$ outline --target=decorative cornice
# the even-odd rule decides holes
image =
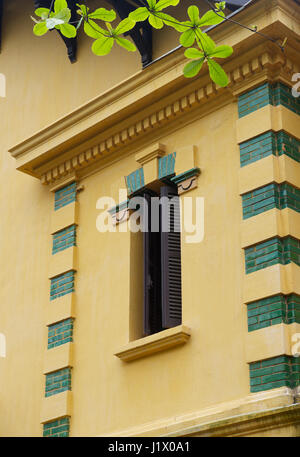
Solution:
[[[225,69],[229,75],[230,85],[226,89],[218,87],[209,80],[207,69],[204,67],[199,76],[191,82],[182,77],[182,71],[185,61],[182,48],[177,50],[154,65],[140,72],[71,113],[10,150],[13,157],[17,159],[17,169],[40,178],[43,184],[51,184],[75,171],[80,178],[90,171],[92,167],[100,167],[111,159],[112,155],[131,150],[134,143],[140,144],[151,136],[152,140],[163,133],[163,129],[167,126],[169,131],[178,126],[177,120],[194,116],[202,116],[222,103],[230,101],[240,93],[264,81],[281,80],[289,84],[293,73],[298,72],[299,67],[293,62],[294,50],[284,55],[277,46],[267,42],[261,43],[253,49],[253,34],[242,38],[243,46],[240,46],[241,39],[238,32],[231,29],[225,23],[224,28],[229,39],[228,44],[238,44],[236,51],[226,63]],[[287,31],[284,23],[276,22],[276,36],[286,36]],[[212,36],[218,38],[222,30],[222,26],[216,32],[212,31]]]
[[[155,130],[160,128],[165,124],[174,121],[190,112],[194,109],[205,104],[208,111],[212,101],[222,94],[225,90],[216,86],[215,84],[209,82],[200,88],[194,90],[153,112],[124,129],[104,139],[99,143],[52,168],[41,176],[41,180],[43,184],[53,183],[58,179],[73,171],[80,171],[90,165],[94,162],[115,151],[119,150],[128,144]],[[267,51],[249,61],[229,74],[230,82],[229,88],[235,96],[248,89],[247,83],[252,85],[256,79],[258,84],[262,81],[273,80],[272,70],[278,74],[278,64],[283,69],[284,62],[279,58],[276,62],[272,62],[272,57]],[[285,64],[291,63],[290,68],[284,67],[291,75],[298,70],[290,61]],[[286,82],[289,78],[282,78]],[[259,73],[260,79],[257,78]]]

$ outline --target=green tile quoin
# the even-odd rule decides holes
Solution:
[[[75,273],[72,269],[72,271],[67,272],[56,277],[51,279],[50,294],[50,300],[53,300],[60,297],[73,292],[75,291],[74,285],[75,279]]]
[[[56,233],[52,236],[53,243],[52,244],[52,254],[55,254],[68,248],[72,246],[76,246],[76,225],[72,225]]]
[[[300,357],[286,356],[281,356],[249,364],[250,378],[250,391],[253,393],[268,390],[285,386],[290,388],[294,388],[300,385]]]
[[[275,106],[281,105],[284,106],[295,113],[299,115],[300,115],[300,101],[299,97],[297,98],[292,95],[292,89],[279,81],[272,86],[272,104]]]
[[[285,295],[279,294],[267,298],[252,302],[247,304],[248,326],[248,330],[249,332],[274,325],[283,323],[285,324],[300,323],[300,296],[295,294]]]
[[[159,179],[165,178],[174,175],[175,171],[176,153],[177,152],[175,152],[160,158],[159,161]]]
[[[70,318],[55,324],[48,326],[48,349],[50,349],[64,344],[73,341],[73,320],[74,319]]]
[[[239,96],[238,99],[238,112],[240,118],[265,106],[272,103],[272,93],[270,83],[266,83],[262,85],[251,90],[246,93]]]
[[[67,437],[69,436],[70,426],[70,419],[69,417],[65,417],[51,422],[49,422],[43,425],[43,436],[46,437]]]
[[[76,186],[77,188],[76,182],[74,182],[60,189],[55,192],[55,210],[57,210],[75,201],[76,201]]]
[[[238,110],[239,118],[243,117],[269,104],[275,106],[282,105],[297,114],[300,114],[300,99],[293,97],[291,89],[287,86],[280,82],[274,83],[276,84],[265,83],[239,96],[238,101]]]
[[[249,274],[276,264],[286,265],[292,262],[300,266],[300,241],[292,237],[289,236],[284,238],[275,237],[267,241],[250,247],[245,249],[245,264],[246,274]]]
[[[242,167],[271,155],[278,156],[285,155],[300,163],[300,141],[283,131],[276,132],[268,131],[268,132],[246,141],[240,144],[240,163]]]
[[[276,137],[277,151],[278,156],[285,155],[286,155],[298,162],[300,162],[300,140],[293,137],[289,135],[284,131],[280,131],[276,133]]]
[[[270,154],[276,155],[276,133],[270,131],[251,139],[244,142],[240,144],[240,162],[242,168],[244,166],[266,157],[272,155]]]
[[[242,196],[243,214],[243,219],[246,219],[264,212],[274,208],[281,209],[289,208],[297,212],[300,212],[300,189],[297,188],[287,183],[280,184],[272,183],[268,185],[247,193]]]
[[[144,182],[144,172],[143,168],[139,168],[133,172],[125,178],[128,194],[129,195],[130,195],[144,187],[145,183]]]
[[[45,397],[49,397],[68,390],[71,390],[71,368],[68,367],[48,374],[46,376]]]

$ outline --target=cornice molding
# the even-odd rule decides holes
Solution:
[[[290,85],[292,74],[299,71],[299,67],[289,53],[285,56],[276,45],[266,41],[253,49],[252,42],[253,35],[249,35],[238,46],[231,59],[226,62],[225,69],[229,75],[230,83],[227,88],[220,88],[209,80],[207,69],[203,69],[199,76],[192,81],[188,81],[183,77],[182,72],[185,61],[182,48],[177,50],[162,60],[129,78],[26,140],[10,149],[10,153],[17,160],[17,169],[40,179],[43,184],[54,184],[74,172],[80,179],[95,169],[99,168],[129,148],[133,153],[135,143],[140,145],[151,136],[159,136],[167,125],[169,131],[178,128],[178,118],[182,122],[195,114],[199,117],[204,115],[218,105],[231,102],[241,93],[262,82],[280,80]],[[286,31],[286,27],[276,22],[276,31],[279,36]],[[239,41],[233,32],[229,44]],[[272,6],[281,4],[280,0],[273,0]],[[228,29],[228,23],[223,28]],[[221,28],[215,34],[220,34]]]
[[[204,112],[210,109],[211,102],[224,94],[226,89],[216,87],[214,83],[208,82],[200,88],[195,88],[190,92],[162,106],[141,119],[138,119],[130,125],[104,138],[97,144],[57,164],[46,171],[47,166],[36,170],[43,184],[49,184],[73,171],[81,171],[93,163],[115,151],[120,151],[126,145],[135,141],[148,133],[160,128],[167,123],[177,122],[177,119],[183,117],[197,107],[205,105]],[[287,76],[293,74],[297,67],[290,61],[285,62],[279,54],[274,59],[270,52],[263,52],[263,53],[231,71],[229,74],[230,80],[229,90],[232,94],[231,100],[239,94],[247,90],[254,85],[258,85],[265,81],[273,81],[277,79],[288,83],[291,79]]]

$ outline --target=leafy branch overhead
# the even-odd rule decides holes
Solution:
[[[223,87],[228,86],[228,77],[220,64],[216,62],[215,58],[225,58],[230,56],[234,50],[229,46],[217,46],[210,36],[202,30],[204,28],[221,23],[226,19],[224,11],[226,5],[225,1],[213,4],[209,3],[212,8],[200,17],[198,6],[190,6],[187,11],[188,20],[181,22],[164,11],[167,7],[179,5],[180,0],[143,0],[144,6],[135,9],[124,19],[116,25],[110,24],[117,19],[117,14],[113,9],[99,8],[93,11],[85,4],[77,4],[78,9],[77,13],[80,17],[79,22],[71,23],[71,14],[67,0],[53,0],[49,8],[39,8],[35,10],[35,14],[39,19],[32,18],[35,23],[33,30],[35,35],[41,36],[53,29],[57,29],[67,38],[75,37],[79,28],[83,25],[84,32],[93,39],[92,50],[95,55],[102,56],[109,54],[115,43],[128,51],[136,51],[136,44],[122,36],[135,27],[136,23],[146,21],[155,29],[160,29],[166,26],[174,28],[180,35],[179,41],[182,46],[186,48],[184,55],[191,60],[184,66],[184,75],[188,78],[196,76],[200,71],[205,61],[208,66],[210,77],[215,83]]]

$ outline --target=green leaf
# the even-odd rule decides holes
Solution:
[[[180,0],[159,0],[155,7],[156,12],[157,11],[160,11],[165,8],[169,6],[174,6],[178,5],[178,4]]]
[[[67,9],[63,9],[55,15],[55,18],[63,20],[66,23],[70,21],[71,17],[71,12],[69,8],[65,8]]]
[[[197,6],[196,6],[193,5],[188,8],[188,15],[190,18],[192,25],[197,25],[200,19],[199,16],[199,10]]]
[[[147,2],[149,6],[150,9],[154,9],[156,5],[156,0],[147,0]]]
[[[102,20],[107,22],[111,22],[116,19],[116,12],[113,10],[108,10],[105,8],[99,8],[95,10],[95,11],[90,14],[89,13],[89,18],[94,19]]]
[[[70,24],[61,24],[59,27],[60,30],[62,34],[63,35],[68,38],[73,38],[76,36],[77,32],[76,27]]]
[[[128,17],[129,17],[129,19],[133,20],[136,22],[138,22],[146,20],[149,16],[150,13],[149,12],[146,7],[141,7],[139,8],[138,8],[134,11],[131,12]]]
[[[85,20],[84,25],[84,30],[87,35],[92,38],[98,39],[101,36],[109,34],[106,31],[98,26],[98,24],[91,20],[90,19],[87,23]]]
[[[86,5],[82,4],[83,5],[76,4],[80,9],[80,14],[84,16],[86,16],[88,13],[90,9],[91,8],[86,7]]]
[[[44,19],[49,16],[49,10],[50,12],[49,8],[37,8],[35,11],[35,15]]]
[[[68,8],[68,5],[66,0],[55,0],[54,6],[54,10],[56,14],[57,13],[64,9]]]
[[[226,5],[226,1],[220,1],[222,2],[215,3],[215,6],[218,11],[223,10],[225,9]]]
[[[103,37],[99,38],[93,43],[92,48],[93,53],[99,56],[108,55],[111,50],[113,46],[114,42],[114,38],[110,37]]]
[[[190,59],[199,59],[204,57],[203,52],[198,49],[194,48],[188,48],[190,49],[186,49],[184,53],[185,57],[189,58]]]
[[[208,61],[209,73],[212,80],[214,82],[220,86],[223,87],[227,86],[229,81],[228,78],[227,74],[225,72],[219,64],[213,60],[209,58]]]
[[[211,54],[209,54],[210,57],[214,57],[223,58],[229,57],[233,52],[233,48],[229,46],[225,45],[221,45],[223,46],[216,47]]]
[[[197,75],[201,69],[205,60],[204,56],[203,58],[201,58],[201,59],[189,62],[187,65],[185,65],[183,72],[185,77],[189,78],[193,77]]]
[[[186,21],[178,23],[180,24],[180,29],[177,31],[183,32],[191,29],[192,26],[190,21]]]
[[[201,50],[203,46],[203,48],[206,54],[210,54],[211,53],[215,50],[216,46],[215,42],[205,33],[198,30],[197,33],[197,41],[200,48]]]
[[[193,29],[189,29],[180,35],[180,43],[185,47],[189,47],[193,45],[195,41],[195,30]]]
[[[133,52],[136,51],[136,47],[132,42],[127,39],[118,37],[116,37],[116,40],[117,44],[129,51]]]
[[[172,27],[179,32],[183,32],[187,30],[187,27],[185,26],[180,21],[165,13],[159,12],[155,14],[157,15],[156,16],[163,20],[164,24],[165,24],[168,26]]]
[[[152,14],[150,14],[149,18],[149,22],[152,27],[156,29],[161,29],[164,25],[163,21],[158,17],[157,17]]]
[[[33,29],[34,34],[37,36],[41,36],[47,33],[48,31],[48,29],[45,22],[41,22],[41,23],[36,24]]]
[[[203,27],[201,26],[215,25],[220,23],[224,21],[225,14],[222,12],[218,13],[218,16],[215,12],[211,10],[207,12],[200,18],[198,25],[199,26]]]
[[[115,35],[120,35],[132,29],[135,25],[135,21],[132,20],[128,18],[124,18],[126,19],[122,20],[114,31],[117,34]]]

